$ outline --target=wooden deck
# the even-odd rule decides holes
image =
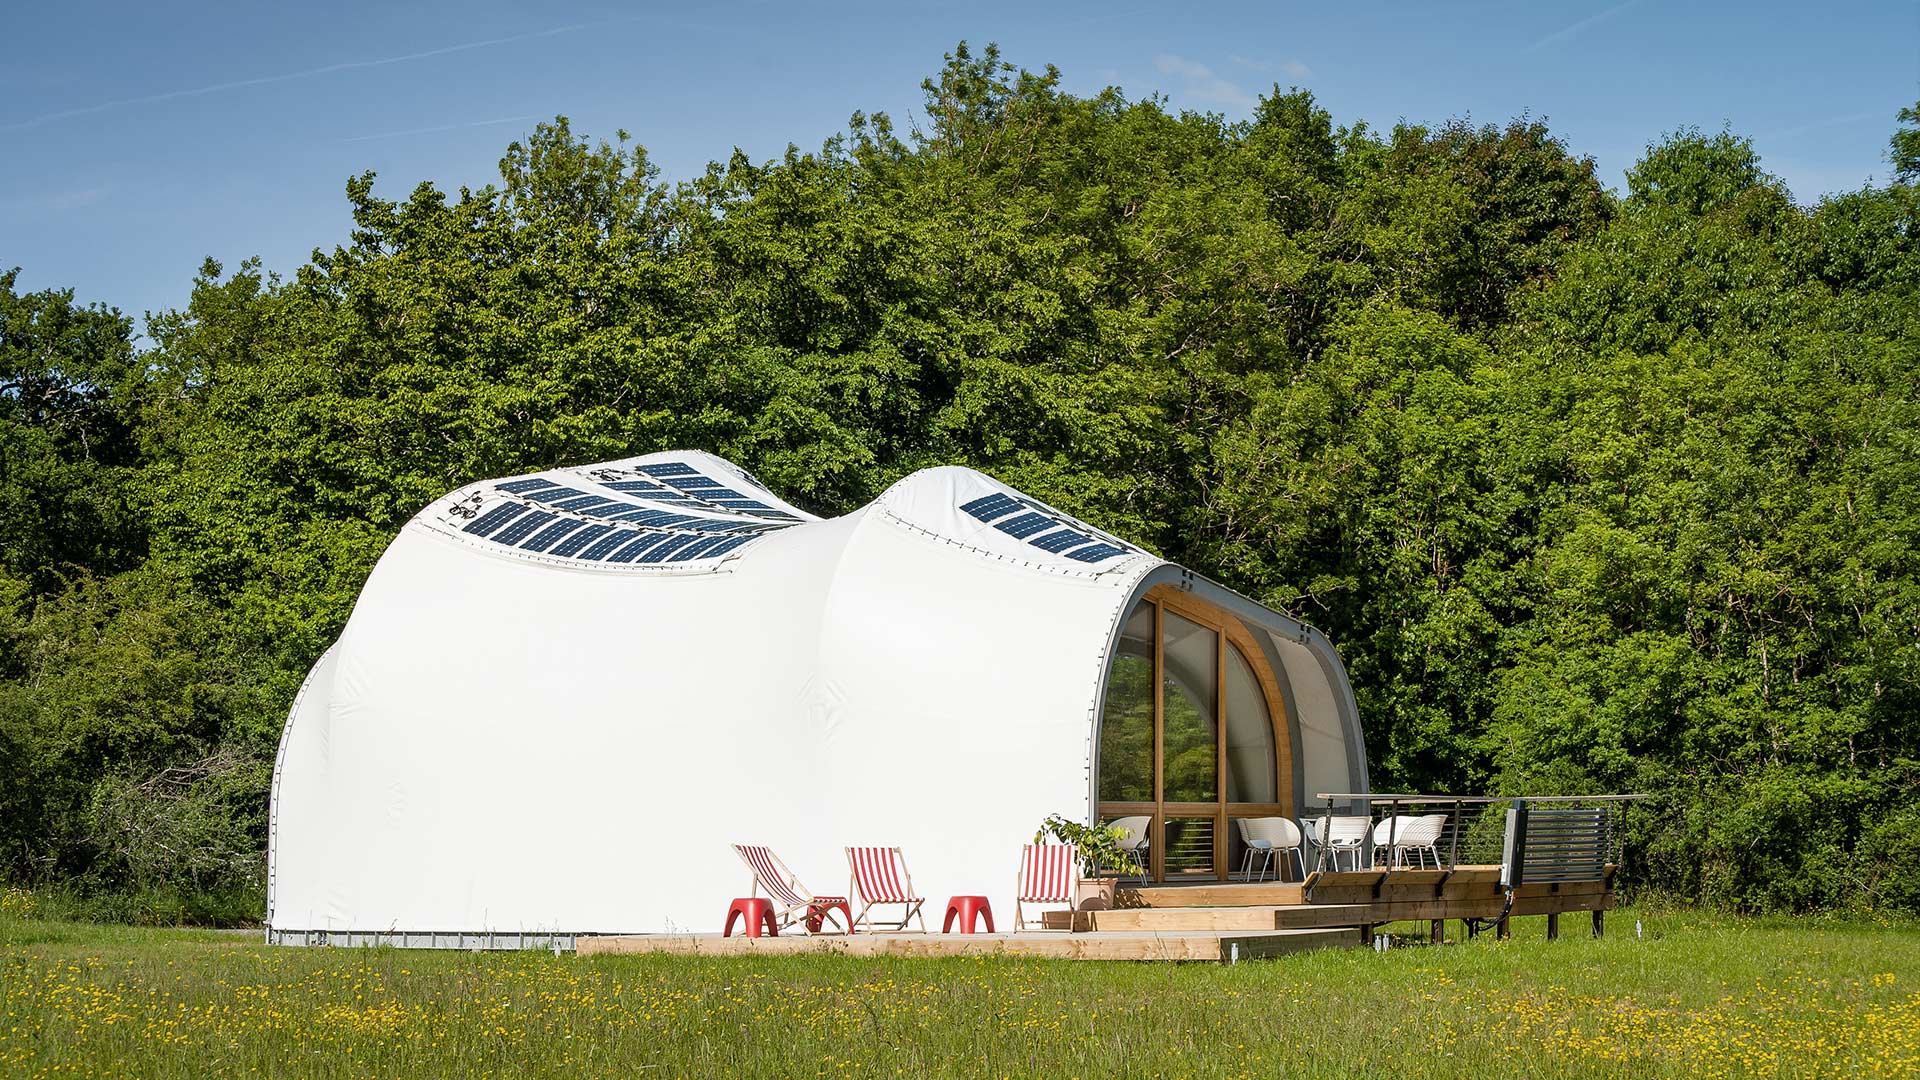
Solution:
[[[651,953],[709,956],[760,956],[814,954],[857,956],[976,956],[987,955],[1084,960],[1189,961],[1219,962],[1271,957],[1314,948],[1360,944],[1353,931],[1343,929],[1268,929],[1226,933],[1203,931],[1144,932],[1129,931],[950,934],[907,932],[805,935],[754,938],[739,936],[723,938],[715,934],[579,938],[576,951],[582,956]]]
[[[1497,866],[1464,866],[1451,870],[1366,870],[1310,875],[1306,882],[1216,883],[1120,889],[1113,910],[1045,913],[1046,930],[1016,934],[873,933],[752,938],[694,934],[580,938],[576,950],[582,955],[653,953],[714,956],[818,954],[936,956],[997,955],[1072,959],[1223,962],[1276,956],[1311,948],[1364,944],[1382,923],[1426,921],[1435,940],[1443,938],[1445,920],[1500,918],[1505,903]],[[1517,890],[1508,918],[1545,915],[1547,935],[1557,936],[1560,914],[1592,912],[1596,933],[1615,902],[1610,876],[1607,882],[1526,885]]]

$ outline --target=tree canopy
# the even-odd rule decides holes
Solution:
[[[1659,795],[1633,819],[1636,881],[1743,910],[1847,904],[1920,910],[1920,113],[1893,113],[1892,182],[1798,206],[1742,137],[1681,130],[1650,145],[1618,194],[1542,123],[1339,126],[1307,91],[1274,88],[1242,123],[1108,90],[1087,98],[963,44],[925,84],[924,128],[860,114],[820,149],[757,163],[740,154],[669,185],[627,135],[594,143],[557,118],[506,149],[495,186],[381,197],[371,173],[346,183],[354,228],[287,278],[207,262],[184,309],[151,315],[143,345],[119,312],[0,283],[0,875],[196,897],[257,887],[267,769],[281,722],[305,672],[340,630],[374,559],[413,512],[451,488],[486,477],[684,446],[724,454],[819,513],[851,511],[915,468],[969,464],[1325,629],[1350,665],[1377,785],[1420,790],[1544,792],[1635,788]]]

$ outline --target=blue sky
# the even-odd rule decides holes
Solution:
[[[1009,60],[1035,69],[1052,62],[1076,94],[1116,84],[1135,98],[1159,91],[1175,106],[1241,117],[1272,84],[1310,88],[1340,123],[1541,117],[1576,151],[1596,157],[1603,181],[1616,187],[1648,142],[1682,126],[1753,136],[1765,163],[1803,202],[1888,177],[1885,151],[1897,110],[1920,99],[1920,3],[1685,3],[1221,4],[1186,10],[1167,4],[839,4],[717,3],[710,6],[590,3],[207,3],[171,12],[156,4],[73,2],[16,6],[3,21],[9,41],[0,68],[0,268],[20,266],[25,289],[60,286],[133,313],[182,305],[203,256],[231,263],[254,254],[284,274],[347,236],[345,178],[372,168],[382,194],[396,198],[424,179],[448,190],[491,182],[503,147],[539,120],[565,113],[578,132],[600,138],[628,128],[670,179],[684,179],[737,146],[758,160],[817,145],[859,108],[910,120],[920,108],[920,85],[957,41],[998,42]]]

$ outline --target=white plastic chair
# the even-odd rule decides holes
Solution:
[[[1389,816],[1373,826],[1371,841],[1371,862],[1378,867],[1382,851],[1388,855],[1388,867],[1407,867],[1409,854],[1413,855],[1415,866],[1425,868],[1423,852],[1431,854],[1436,870],[1442,866],[1436,844],[1447,822],[1447,814],[1417,816]]]
[[[1122,829],[1122,835],[1118,842],[1121,848],[1130,852],[1143,869],[1148,866],[1147,851],[1150,841],[1151,816],[1131,816],[1116,819],[1108,823],[1109,827]]]
[[[1330,855],[1331,865],[1336,872],[1340,869],[1340,855],[1348,855],[1351,869],[1358,870],[1361,855],[1369,838],[1370,818],[1351,814],[1302,818],[1303,833],[1317,851],[1324,848]]]
[[[1250,875],[1252,862],[1258,856],[1261,862],[1261,881],[1267,868],[1272,866],[1277,852],[1288,852],[1292,854],[1301,878],[1305,878],[1305,862],[1301,851],[1302,835],[1298,825],[1290,819],[1282,817],[1235,818],[1245,848],[1242,864],[1243,877]]]

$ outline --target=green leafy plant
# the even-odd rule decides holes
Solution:
[[[1120,845],[1126,831],[1114,825],[1088,825],[1052,813],[1035,833],[1034,843],[1043,843],[1050,836],[1059,842],[1075,845],[1084,877],[1099,877],[1102,869],[1116,870],[1127,876],[1144,874],[1144,869],[1131,851]]]

